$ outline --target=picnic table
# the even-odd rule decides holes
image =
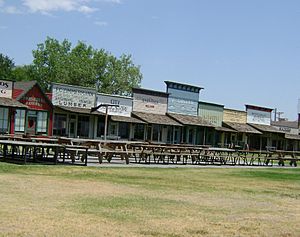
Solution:
[[[111,162],[112,158],[115,157],[120,157],[121,159],[126,161],[126,164],[129,164],[129,159],[132,154],[132,151],[128,148],[133,144],[143,143],[141,142],[136,141],[118,140],[107,140],[91,139],[87,139],[73,138],[75,139],[71,139],[72,144],[75,144],[88,147],[88,154],[97,156],[100,164],[104,161],[102,160],[105,159],[109,162]]]
[[[58,155],[62,146],[57,144],[41,143],[32,142],[24,141],[4,140],[0,140],[0,150],[1,158],[4,160],[18,160],[23,161],[24,165],[29,160],[36,161],[40,160],[41,161],[47,161],[52,160],[54,164],[57,164],[57,161]],[[54,154],[50,154],[50,149],[53,153]]]
[[[148,164],[152,161],[155,163],[159,163],[168,164],[171,162],[176,164],[182,160],[182,164],[187,164],[188,160],[191,160],[191,163],[193,163],[197,160],[200,153],[203,148],[199,147],[191,146],[187,146],[164,144],[147,144],[135,144],[131,145],[132,149],[132,153],[135,159],[135,162],[138,163],[144,162]]]

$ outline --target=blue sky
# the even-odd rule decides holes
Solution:
[[[200,93],[200,100],[222,104],[229,108],[244,110],[244,104],[252,104],[277,109],[284,112],[283,116],[293,120],[297,118],[297,105],[300,92],[300,0],[251,0],[246,1],[236,0],[97,0],[0,0],[0,52],[14,59],[16,65],[29,64],[32,60],[32,50],[48,36],[61,40],[67,39],[75,45],[80,39],[98,49],[103,48],[117,56],[123,53],[132,55],[135,64],[140,65],[143,76],[142,86],[149,89],[165,91],[164,81],[169,80],[196,85],[206,88]]]

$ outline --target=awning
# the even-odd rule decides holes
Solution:
[[[4,98],[0,97],[0,106],[6,107],[21,108],[26,109],[29,107],[25,105],[14,99],[8,98]]]
[[[178,126],[182,126],[182,125],[171,118],[169,116],[161,114],[156,114],[140,112],[132,112],[132,115],[146,122],[146,123],[153,124],[165,125]]]
[[[146,123],[136,118],[131,117],[121,116],[111,115],[111,120],[116,122],[120,122],[133,123],[145,124]]]
[[[215,127],[216,132],[217,131],[224,132],[228,132],[237,133],[237,131],[229,128],[223,127]]]
[[[197,116],[184,115],[171,113],[168,113],[167,115],[178,122],[184,125],[202,126],[203,127],[214,127],[213,125],[206,120],[201,117]]]
[[[262,134],[262,133],[250,126],[250,125],[242,123],[228,122],[223,122],[225,126],[227,126],[232,129],[236,130],[238,132],[243,133],[258,134]]]
[[[60,109],[67,112],[76,113],[82,114],[93,115],[104,115],[106,114],[96,111],[91,113],[91,109],[79,108],[72,107],[60,106],[55,106],[55,109]]]
[[[285,134],[285,138],[287,139],[296,140],[300,140],[300,135],[294,134]]]
[[[283,134],[284,132],[279,130],[274,127],[270,125],[266,125],[254,124],[249,123],[249,125],[258,130],[261,132],[277,133]]]

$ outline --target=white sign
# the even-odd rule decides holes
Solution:
[[[167,97],[163,97],[151,95],[136,93],[134,93],[133,98],[134,96],[133,105],[133,110],[138,112],[142,112],[158,114],[165,114],[167,111]]]
[[[12,94],[13,82],[11,81],[0,80],[0,97],[8,98],[12,98]]]
[[[247,123],[259,124],[264,125],[271,125],[271,112],[257,110],[249,109],[247,111]]]
[[[108,114],[110,115],[114,115],[130,117],[131,116],[132,108],[132,98],[120,97],[116,96],[112,96],[100,94],[98,95],[97,96],[97,106],[101,104],[109,104],[118,105],[116,106],[109,106],[108,109]],[[106,113],[106,108],[104,107],[100,107],[98,110],[100,112]]]
[[[95,91],[79,87],[73,86],[63,85],[53,84],[52,91],[52,101],[53,105],[65,106],[68,107],[85,108],[89,109],[93,107],[94,107],[95,97]]]

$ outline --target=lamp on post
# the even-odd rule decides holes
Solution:
[[[117,104],[108,104],[102,103],[104,104],[101,104],[95,107],[91,108],[91,113],[97,111],[99,108],[104,107],[105,107],[105,121],[104,136],[104,140],[106,141],[107,134],[107,130],[108,116],[108,107],[119,107],[119,105]]]

